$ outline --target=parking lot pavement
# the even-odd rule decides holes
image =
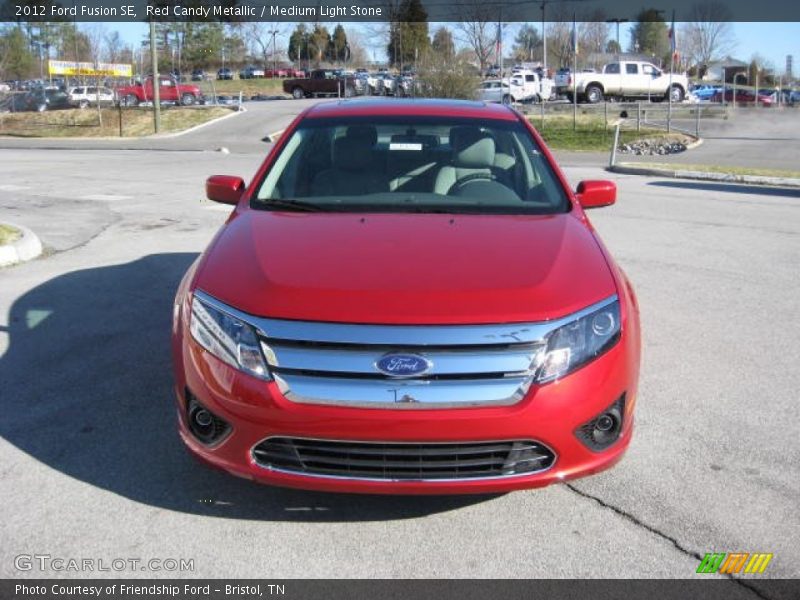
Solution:
[[[700,136],[704,139],[703,144],[687,152],[663,156],[646,156],[618,155],[618,160],[633,162],[637,161],[730,166],[798,171],[800,167],[800,110],[788,107],[783,109],[767,108],[739,108],[735,111],[730,110],[728,119],[706,119],[701,122]],[[694,121],[678,121],[676,126],[694,132]]]
[[[692,577],[704,552],[758,551],[775,553],[765,576],[800,576],[800,454],[797,406],[800,379],[798,265],[800,258],[800,198],[784,191],[612,175],[621,189],[617,206],[592,212],[591,219],[638,289],[644,332],[644,357],[635,437],[627,457],[611,471],[566,485],[493,497],[438,498],[337,496],[263,487],[203,468],[186,455],[176,435],[168,348],[172,297],[181,275],[226,216],[226,209],[201,200],[204,177],[213,173],[252,174],[260,155],[185,152],[178,161],[168,152],[108,152],[96,170],[96,151],[1,150],[0,179],[17,187],[0,189],[0,220],[9,215],[38,230],[53,255],[0,272],[0,498],[6,517],[0,523],[0,577],[59,575],[15,571],[14,555],[44,553],[60,557],[193,558],[197,577]],[[609,177],[597,167],[569,167],[570,180]],[[731,588],[754,599],[757,578]],[[175,573],[124,571],[129,576],[169,576]]]

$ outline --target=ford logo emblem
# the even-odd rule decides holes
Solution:
[[[419,376],[432,369],[433,363],[420,355],[408,353],[389,353],[379,358],[375,363],[375,368],[382,373],[388,376],[398,378]]]

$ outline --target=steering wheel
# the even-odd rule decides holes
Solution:
[[[459,191],[469,183],[477,181],[484,181],[495,182],[498,178],[492,173],[473,173],[457,180],[448,191],[448,195],[452,194],[455,192]]]

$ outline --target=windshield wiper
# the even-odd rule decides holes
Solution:
[[[261,208],[268,209],[279,209],[312,212],[316,212],[325,210],[328,208],[311,202],[301,200],[287,199],[269,199],[261,202]]]

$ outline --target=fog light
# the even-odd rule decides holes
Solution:
[[[188,390],[186,391],[187,403],[187,424],[192,434],[201,442],[205,444],[211,444],[219,441],[230,431],[230,427],[227,422],[212,413],[198,402]]]
[[[619,437],[622,430],[625,397],[624,393],[617,401],[593,419],[579,427],[575,432],[578,438],[589,448],[596,451],[603,450],[612,445]]]

